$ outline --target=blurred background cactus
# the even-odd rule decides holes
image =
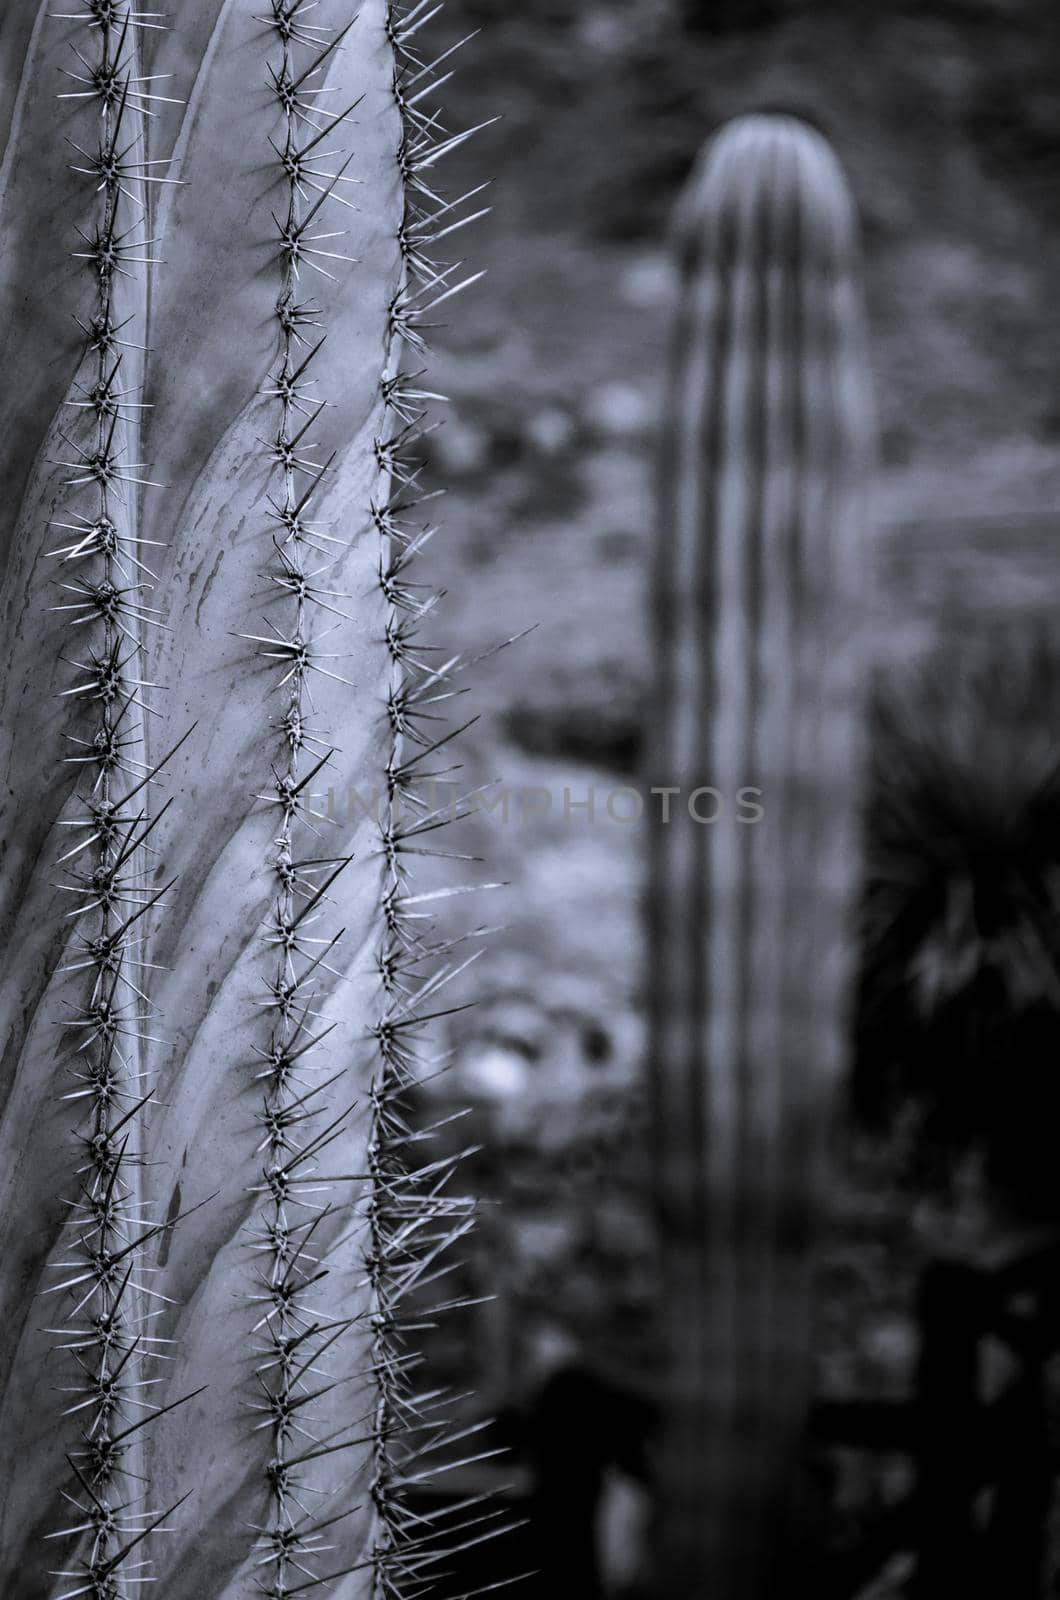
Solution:
[[[865,599],[869,572],[867,494],[874,449],[853,203],[835,157],[821,135],[790,117],[751,116],[728,125],[704,153],[681,200],[677,229],[682,281],[661,467],[661,519],[655,591],[659,732],[650,752],[650,781],[676,791],[671,817],[655,827],[650,903],[651,1007],[660,1247],[664,1256],[664,1391],[657,1558],[669,1594],[766,1595],[792,1567],[789,1514],[812,1384],[810,1258],[837,1088],[845,1065],[845,1017],[853,948],[852,904],[857,885]],[[746,787],[757,808],[717,816],[718,806]]]
[[[861,224],[879,443],[870,640],[876,696],[890,702],[895,669],[930,658],[934,695],[866,721],[872,767],[866,852],[877,909],[900,896],[891,866],[922,857],[921,825],[905,807],[904,844],[879,852],[891,792],[905,788],[904,759],[887,756],[889,726],[918,745],[947,720],[947,689],[959,643],[972,643],[1012,687],[1025,675],[998,625],[1053,630],[1060,590],[1055,541],[1060,474],[1055,395],[1060,329],[1053,302],[1060,241],[1053,177],[1060,140],[1057,16],[1036,0],[884,0],[869,7],[804,3],[696,7],[681,0],[594,0],[581,6],[460,0],[448,23],[452,40],[479,24],[482,74],[463,74],[452,98],[469,124],[504,106],[488,144],[505,198],[484,237],[474,327],[438,333],[437,385],[456,400],[448,423],[427,441],[427,481],[449,483],[449,537],[434,558],[448,598],[438,638],[452,648],[488,614],[501,635],[539,626],[477,679],[464,703],[483,714],[462,740],[469,781],[548,788],[552,807],[472,818],[468,845],[504,883],[489,918],[505,925],[467,983],[487,1004],[451,1022],[455,1070],[431,1092],[476,1104],[476,1135],[497,1153],[474,1159],[474,1182],[492,1205],[475,1283],[501,1293],[465,1340],[439,1335],[452,1371],[472,1353],[522,1455],[525,1480],[542,1479],[553,1510],[586,1429],[570,1419],[606,1415],[597,1462],[584,1461],[582,1534],[595,1542],[594,1582],[603,1593],[649,1593],[651,1562],[632,1573],[608,1542],[643,1520],[643,1396],[653,1396],[662,1363],[649,1333],[658,1289],[648,1221],[653,1178],[644,1113],[649,956],[636,918],[646,890],[647,819],[625,826],[607,816],[606,797],[645,772],[644,735],[658,716],[644,580],[652,558],[658,425],[665,405],[668,342],[678,293],[666,222],[708,132],[741,113],[781,106],[824,130],[847,172]],[[883,997],[869,971],[858,984],[859,1119],[841,1128],[838,1170],[822,1241],[810,1478],[821,1527],[820,1593],[894,1595],[906,1591],[921,1531],[909,1508],[917,1470],[910,1428],[920,1379],[917,1277],[943,1244],[977,1229],[985,1190],[976,1161],[963,1162],[951,1196],[934,1181],[941,1117],[910,1167],[910,1124],[939,1085],[929,1076],[915,982],[893,996],[887,1043],[873,1031]],[[1030,668],[1022,721],[1047,746],[1058,711],[1053,677]],[[564,1577],[563,1542],[538,1531],[529,1566],[548,1553],[548,1592],[592,1593],[589,1577]],[[884,980],[909,969],[895,944],[879,962],[867,944],[863,959]],[[985,705],[967,721],[1008,772]],[[993,1345],[979,1363],[987,1387],[1003,1381],[1005,1364]],[[958,786],[972,805],[976,733]],[[578,1022],[553,1022],[576,980]],[[474,153],[455,157],[468,183],[485,175]],[[552,1469],[539,1468],[532,1435],[543,1426]],[[989,1084],[1016,1111],[1007,1071]],[[946,1081],[961,1112],[960,1064]],[[916,789],[932,816],[934,778]],[[594,792],[597,811],[563,810]],[[612,1133],[596,1109],[610,1094]],[[979,1459],[1001,1459],[995,1437]]]

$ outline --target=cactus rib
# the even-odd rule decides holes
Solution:
[[[64,1492],[73,1521],[46,1536],[74,1541],[76,1564],[52,1570],[66,1584],[62,1599],[116,1600],[151,1575],[144,1544],[174,1510],[154,1511],[137,1488],[142,1477],[142,1433],[158,1410],[153,1397],[164,1341],[151,1330],[161,1293],[153,1286],[145,1249],[167,1224],[154,1224],[138,1171],[143,1161],[141,1122],[153,1098],[142,1062],[146,1028],[157,1015],[147,995],[146,928],[169,886],[150,893],[145,876],[150,796],[167,761],[145,761],[143,721],[150,711],[140,670],[144,632],[164,625],[158,608],[147,601],[153,582],[138,535],[138,490],[153,485],[135,459],[143,401],[140,353],[120,331],[144,322],[146,269],[152,261],[145,184],[165,178],[147,169],[144,123],[153,94],[137,63],[140,16],[119,5],[101,4],[75,20],[87,24],[70,41],[76,62],[58,99],[84,102],[95,123],[95,149],[70,140],[77,158],[68,165],[96,192],[95,216],[73,256],[90,278],[92,299],[78,372],[65,406],[73,413],[69,432],[60,428],[62,487],[78,498],[53,525],[72,538],[51,552],[64,575],[54,607],[79,639],[74,684],[63,692],[89,721],[84,731],[66,732],[73,751],[64,759],[78,773],[70,813],[60,820],[73,836],[60,858],[60,891],[71,896],[70,933],[57,975],[69,975],[81,996],[68,1004],[63,1030],[73,1042],[73,1087],[60,1098],[82,1114],[74,1148],[76,1198],[66,1201],[66,1249],[52,1267],[59,1279],[43,1292],[63,1296],[63,1314],[53,1334],[76,1364],[76,1382],[60,1385],[63,1417],[76,1418],[82,1433],[67,1458],[79,1492]]]
[[[275,904],[266,935],[276,963],[266,981],[269,1033],[254,1080],[262,1082],[260,1192],[265,1203],[252,1238],[265,1263],[254,1333],[261,1342],[256,1372],[260,1392],[252,1407],[272,1439],[267,1463],[268,1509],[257,1540],[270,1598],[332,1582],[339,1574],[318,1570],[328,1546],[323,1535],[349,1508],[318,1518],[305,1505],[315,1488],[306,1474],[322,1456],[363,1445],[360,1427],[321,1444],[316,1403],[351,1379],[328,1379],[320,1363],[357,1321],[356,1317],[331,1318],[316,1297],[329,1272],[327,1243],[321,1228],[332,1208],[328,1195],[336,1183],[359,1182],[364,1175],[320,1173],[318,1159],[341,1138],[350,1108],[333,1116],[327,1095],[344,1074],[313,1084],[316,1050],[335,1025],[322,1023],[311,988],[342,935],[326,928],[329,891],[350,860],[317,855],[299,808],[307,782],[330,761],[329,731],[314,721],[313,674],[348,684],[321,643],[349,617],[339,603],[353,600],[347,591],[328,586],[334,540],[314,519],[315,499],[335,459],[319,460],[313,432],[327,401],[316,389],[314,364],[326,339],[325,315],[302,298],[312,273],[330,281],[351,261],[343,247],[347,231],[328,226],[336,207],[351,204],[341,192],[354,154],[341,149],[353,107],[328,111],[322,74],[333,53],[343,48],[352,20],[337,32],[307,26],[298,6],[274,0],[269,23],[280,52],[266,70],[282,119],[281,138],[269,141],[278,164],[282,199],[273,217],[279,280],[276,304],[277,368],[266,391],[276,419],[274,436],[263,446],[280,491],[269,495],[270,580],[287,610],[282,626],[269,619],[270,635],[244,634],[277,673],[282,710],[274,722],[281,746],[272,768],[275,787],[260,796],[279,819],[271,856]]]
[[[466,1435],[448,1416],[445,1394],[418,1392],[406,1334],[416,1296],[445,1273],[444,1254],[472,1225],[473,1201],[448,1190],[460,1155],[413,1167],[407,1154],[432,1128],[414,1134],[408,1118],[408,1095],[427,1067],[420,1033],[441,1013],[426,1007],[468,964],[447,962],[449,944],[436,941],[410,887],[409,856],[430,854],[424,839],[447,820],[417,784],[416,762],[454,735],[437,736],[438,708],[448,697],[447,681],[460,661],[434,667],[416,637],[440,596],[409,580],[409,567],[436,530],[414,520],[423,501],[416,445],[428,429],[429,403],[442,398],[424,389],[425,315],[481,275],[450,283],[459,265],[439,263],[429,253],[435,241],[485,213],[466,214],[467,194],[447,201],[426,184],[425,173],[478,130],[446,138],[438,114],[420,108],[445,80],[439,69],[452,50],[432,59],[421,54],[419,31],[442,7],[422,0],[410,6],[388,3],[385,26],[395,59],[393,90],[402,125],[397,161],[406,203],[399,238],[404,271],[389,307],[387,358],[380,382],[385,427],[373,446],[387,483],[387,497],[372,504],[371,516],[380,536],[379,585],[385,605],[385,635],[391,663],[387,702],[391,741],[386,771],[387,803],[380,818],[382,936],[377,955],[384,1005],[373,1031],[379,1059],[371,1094],[369,1229],[365,1254],[373,1322],[372,1365],[378,1379],[371,1486],[377,1526],[371,1554],[374,1600],[392,1600],[421,1591],[439,1557],[440,1522],[414,1514],[408,1491],[432,1477],[431,1457],[447,1452]],[[452,1531],[479,1525],[475,1517],[452,1525]],[[433,1313],[462,1303],[456,1299],[431,1309]]]

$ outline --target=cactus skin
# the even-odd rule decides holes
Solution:
[[[661,520],[655,588],[659,718],[650,781],[679,788],[669,824],[654,828],[651,887],[652,1050],[668,1384],[659,1486],[660,1594],[748,1598],[774,1592],[811,1379],[809,1239],[821,1194],[830,1106],[845,1057],[844,1010],[852,943],[849,914],[857,871],[860,697],[857,617],[865,581],[866,486],[872,439],[852,200],[825,139],[788,116],[754,115],[730,123],[705,150],[679,206],[678,241],[682,277],[661,468]],[[711,826],[690,821],[685,802],[699,784],[720,790],[727,812]],[[760,788],[764,817],[754,825],[736,820],[736,792],[746,784]],[[699,796],[699,814],[710,816],[714,800]]]
[[[438,73],[412,50],[427,10],[374,0],[188,0],[170,20],[118,0],[73,0],[66,18],[47,0],[5,14],[1,302],[12,337],[4,404],[3,637],[0,911],[8,949],[2,1005],[0,1276],[0,1592],[14,1600],[118,1600],[152,1577],[169,1600],[328,1592],[343,1599],[423,1588],[434,1547],[403,1509],[404,1483],[446,1439],[437,1396],[421,1419],[402,1331],[403,1299],[468,1220],[466,1203],[407,1173],[401,1098],[417,1068],[413,1031],[449,974],[409,899],[407,855],[434,825],[415,798],[415,748],[437,740],[441,681],[416,655],[412,627],[432,599],[401,575],[425,538],[407,527],[416,503],[413,446],[425,398],[399,364],[430,306],[459,287],[429,250],[458,207],[433,199],[427,176],[447,148],[423,96]],[[117,713],[84,667],[119,638]],[[403,797],[406,821],[344,807],[346,790]],[[76,876],[122,863],[119,903],[111,910]],[[152,587],[122,600],[112,622],[94,595],[115,573]],[[126,483],[76,482],[101,437]],[[81,405],[120,355],[120,405]],[[83,823],[108,789],[122,820],[115,835]],[[116,216],[118,271],[85,259]],[[93,152],[118,129],[121,171],[91,171]],[[84,533],[101,511],[115,521],[116,552]],[[333,789],[338,820],[307,817],[307,799]],[[105,771],[97,738],[118,722],[121,754]],[[129,1429],[115,1466],[100,1466],[98,1440]],[[79,1304],[87,1290],[120,1325],[103,1331]],[[97,1015],[112,996],[125,1007],[116,1041]],[[55,866],[74,833],[90,863]],[[117,931],[117,960],[84,942]],[[60,77],[91,74],[104,61],[115,87]]]

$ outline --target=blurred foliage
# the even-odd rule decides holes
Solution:
[[[1008,1202],[1033,1215],[1060,1217],[1060,1181],[1051,1134],[1060,1113],[1060,759],[1055,733],[1060,711],[1060,650],[1020,634],[952,647],[880,694],[873,733],[874,783],[869,815],[855,1102],[869,1120],[891,1119],[913,1102],[923,1113],[915,1148],[923,1163],[946,1167],[970,1149],[982,1149],[988,1174]]]

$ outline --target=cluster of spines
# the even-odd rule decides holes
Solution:
[[[276,404],[276,434],[263,443],[280,488],[270,497],[272,563],[268,575],[288,607],[286,626],[246,637],[279,669],[281,748],[272,788],[259,796],[279,817],[272,858],[276,895],[271,936],[278,962],[268,981],[269,1038],[261,1054],[263,1197],[255,1243],[262,1256],[258,1425],[271,1430],[269,1521],[259,1529],[261,1591],[276,1600],[340,1577],[319,1567],[335,1517],[314,1517],[306,1510],[304,1472],[324,1454],[368,1443],[373,1453],[372,1490],[380,1533],[367,1564],[378,1592],[393,1593],[437,1559],[400,1495],[416,1455],[440,1448],[448,1431],[431,1420],[444,1397],[414,1393],[406,1376],[416,1362],[401,1346],[410,1325],[402,1307],[415,1290],[431,1281],[441,1249],[469,1226],[468,1202],[444,1194],[451,1161],[411,1174],[404,1165],[413,1137],[399,1102],[416,1076],[409,1031],[429,1019],[411,1005],[412,968],[435,953],[421,933],[399,856],[437,824],[412,793],[416,764],[427,749],[419,725],[446,696],[443,672],[428,672],[413,652],[410,625],[428,610],[403,572],[431,530],[412,537],[399,520],[415,506],[418,469],[405,453],[421,429],[423,405],[433,397],[396,370],[382,376],[386,413],[398,423],[375,443],[377,462],[395,493],[372,513],[385,550],[378,574],[388,609],[386,636],[395,671],[387,706],[394,734],[388,774],[391,796],[406,795],[416,820],[383,823],[385,940],[379,956],[388,1010],[375,1029],[383,1062],[371,1095],[366,1271],[372,1289],[370,1381],[377,1399],[366,1423],[323,1443],[313,1432],[313,1403],[336,1385],[320,1362],[355,1319],[328,1319],[312,1297],[326,1270],[312,1244],[329,1205],[321,1199],[339,1178],[319,1172],[319,1157],[341,1134],[347,1111],[331,1117],[324,1098],[341,1074],[312,1086],[310,1053],[330,1029],[315,1008],[314,988],[338,939],[316,931],[327,893],[347,861],[297,855],[296,830],[308,787],[331,756],[325,731],[313,728],[312,671],[339,679],[313,630],[314,615],[342,616],[343,594],[324,585],[337,540],[313,521],[312,501],[332,463],[318,459],[310,437],[325,402],[314,390],[312,366],[323,341],[322,312],[302,295],[310,271],[331,280],[345,259],[342,230],[328,226],[328,205],[343,205],[350,155],[332,145],[355,107],[332,113],[321,103],[323,69],[343,38],[314,25],[304,0],[273,0],[272,14],[262,19],[280,43],[268,77],[282,114],[283,138],[273,142],[284,198],[274,217],[281,283],[276,306],[278,356],[265,393]],[[402,253],[417,264],[425,298],[402,291],[390,306],[391,332],[422,349],[422,314],[455,291],[426,259],[426,212],[411,209],[402,231]],[[417,165],[407,122],[399,158],[407,182]],[[405,48],[401,23],[389,18],[394,49]],[[399,753],[405,733],[421,747],[407,759]],[[423,1436],[418,1450],[401,1448],[411,1429]],[[423,149],[424,171],[442,151]],[[432,991],[450,974],[434,973]]]
[[[323,1364],[356,1319],[329,1316],[317,1298],[328,1269],[322,1244],[333,1186],[361,1179],[362,1173],[333,1174],[320,1161],[341,1137],[351,1106],[334,1113],[329,1097],[344,1073],[320,1077],[319,1046],[334,1027],[319,1010],[319,988],[337,974],[329,962],[341,935],[323,928],[330,889],[348,861],[320,855],[307,805],[311,783],[332,756],[325,729],[316,727],[312,682],[317,675],[345,683],[323,641],[342,624],[347,596],[330,585],[328,574],[341,552],[341,542],[313,513],[333,460],[321,459],[312,437],[327,401],[316,390],[314,363],[324,342],[323,310],[312,302],[311,283],[333,281],[349,260],[340,225],[351,154],[341,147],[354,107],[328,110],[324,80],[329,61],[346,36],[315,24],[309,0],[275,0],[260,20],[273,55],[267,64],[268,85],[280,112],[280,138],[271,140],[280,199],[273,214],[277,278],[275,364],[264,389],[276,427],[262,444],[275,486],[268,496],[268,580],[280,613],[261,633],[243,635],[277,673],[276,749],[269,787],[256,796],[277,818],[269,862],[275,892],[266,937],[273,953],[263,1002],[268,1030],[253,1071],[261,1090],[259,1210],[252,1243],[261,1265],[257,1295],[255,1428],[268,1433],[266,1517],[257,1526],[256,1587],[271,1600],[312,1591],[337,1579],[329,1534],[352,1510],[321,1514],[312,1506],[314,1468],[324,1458],[364,1442],[364,1426],[321,1437],[315,1407],[342,1382]]]
[[[462,802],[439,807],[429,796],[431,782],[451,775],[446,748],[463,729],[445,727],[445,706],[456,692],[449,680],[462,663],[457,657],[438,664],[416,634],[439,596],[411,579],[410,566],[436,531],[417,517],[429,495],[421,490],[417,444],[429,430],[428,407],[444,398],[425,385],[423,367],[432,313],[480,277],[434,256],[438,243],[486,213],[471,206],[484,185],[448,200],[437,191],[433,174],[439,162],[480,130],[448,134],[432,102],[462,41],[432,58],[421,46],[422,31],[442,8],[433,0],[387,5],[386,29],[395,59],[393,91],[402,124],[397,159],[406,198],[399,236],[402,265],[399,286],[390,303],[386,364],[381,380],[384,428],[374,447],[384,494],[370,508],[380,539],[379,582],[385,606],[385,636],[391,666],[386,705],[390,743],[385,775],[388,803],[380,812],[381,939],[378,951],[382,1006],[374,1031],[378,1063],[372,1086],[368,1169],[371,1182],[365,1260],[371,1294],[372,1370],[376,1385],[372,1477],[375,1530],[371,1554],[374,1600],[407,1600],[425,1592],[449,1554],[502,1532],[486,1494],[471,1494],[442,1513],[417,1510],[412,1491],[447,1471],[473,1465],[492,1452],[461,1447],[483,1424],[460,1428],[450,1417],[452,1395],[418,1385],[413,1335],[467,1301],[446,1296],[440,1285],[453,1267],[449,1249],[472,1227],[472,1202],[448,1191],[460,1154],[416,1162],[417,1149],[436,1129],[412,1127],[410,1093],[435,1063],[424,1056],[424,1030],[447,1012],[438,997],[474,957],[450,959],[458,940],[441,940],[431,931],[431,893],[415,894],[410,879],[410,857],[432,855],[435,832],[462,814]]]
[[[159,14],[133,10],[125,0],[86,0],[84,11],[58,14],[83,25],[61,98],[85,105],[93,120],[84,145],[73,143],[71,166],[94,194],[94,216],[74,253],[91,283],[80,368],[68,406],[72,415],[64,440],[70,509],[53,523],[62,536],[51,555],[61,564],[56,605],[72,631],[74,682],[62,695],[84,707],[84,722],[68,735],[76,778],[72,807],[62,824],[72,836],[59,861],[71,932],[60,969],[80,993],[61,1022],[72,1042],[73,1086],[61,1097],[77,1110],[76,1155],[57,1281],[44,1292],[59,1297],[64,1311],[51,1331],[74,1360],[63,1415],[78,1418],[81,1438],[68,1457],[74,1481],[64,1495],[70,1514],[50,1538],[76,1540],[73,1564],[55,1573],[66,1582],[61,1600],[118,1600],[152,1579],[145,1541],[170,1515],[146,1504],[135,1468],[144,1429],[165,1409],[151,1399],[164,1342],[150,1331],[164,1299],[151,1285],[145,1250],[168,1223],[152,1224],[141,1196],[139,1123],[152,1098],[139,1062],[153,1012],[146,990],[144,947],[149,916],[167,890],[148,891],[143,867],[161,811],[149,818],[148,799],[166,759],[151,767],[144,760],[143,721],[149,713],[141,667],[143,631],[163,624],[149,600],[152,575],[129,508],[148,481],[129,456],[143,404],[137,386],[122,379],[130,329],[115,319],[115,289],[120,279],[141,276],[152,261],[145,184],[169,180],[145,159],[145,121],[157,96],[150,79],[137,73],[138,30],[160,25]]]

